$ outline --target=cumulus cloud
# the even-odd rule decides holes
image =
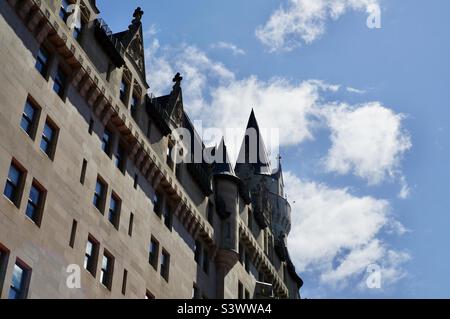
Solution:
[[[368,266],[375,263],[381,266],[383,279],[386,285],[402,278],[405,273],[402,266],[410,257],[407,253],[390,249],[383,239],[383,233],[394,226],[398,229],[405,229],[392,215],[389,202],[368,196],[360,197],[351,194],[348,189],[332,188],[326,185],[301,180],[291,172],[287,172],[284,177],[286,188],[286,192],[291,200],[292,210],[292,228],[288,240],[292,257],[300,272],[316,272],[322,284],[334,286],[346,286],[350,279],[358,278],[362,281]]]
[[[222,41],[218,41],[220,42],[214,43],[210,46],[213,49],[223,49],[231,51],[234,56],[245,55],[246,55],[246,51],[238,47],[235,44],[231,43]]]
[[[152,91],[159,95],[164,95],[170,92],[173,74],[182,72],[184,105],[193,120],[202,120],[205,126],[242,128],[242,134],[252,107],[262,128],[279,128],[281,146],[297,145],[307,140],[313,140],[317,129],[329,129],[331,133],[331,147],[323,162],[330,173],[354,174],[366,180],[371,184],[379,183],[389,177],[398,177],[402,188],[401,196],[406,198],[410,190],[400,171],[401,157],[412,146],[409,137],[402,127],[403,116],[377,102],[354,106],[326,103],[322,97],[324,92],[336,92],[341,87],[314,80],[296,82],[280,77],[264,80],[251,76],[240,78],[223,64],[212,59],[196,46],[183,44],[178,47],[161,46],[157,39],[153,39],[146,51],[148,77]],[[323,285],[345,285],[349,279],[356,279],[363,283],[367,266],[375,262],[381,267],[385,284],[393,283],[405,275],[402,265],[410,258],[409,254],[391,248],[383,239],[383,235],[400,236],[409,231],[391,213],[391,207],[388,201],[370,196],[354,196],[348,188],[332,188],[324,184],[301,180],[289,171],[285,176],[286,190],[292,205],[292,229],[289,239],[289,247],[299,271],[314,272]],[[228,148],[236,147],[236,153],[241,140]]]
[[[403,115],[395,113],[390,109],[377,102],[354,106],[343,104],[322,109],[323,114],[331,131],[331,137],[332,145],[325,160],[327,170],[341,174],[352,173],[366,180],[371,185],[378,184],[389,178],[401,177],[402,185],[402,196],[406,197],[409,191],[405,180],[399,172],[402,157],[412,146],[409,134],[402,127]]]
[[[302,45],[311,43],[322,36],[326,30],[326,25],[329,20],[336,20],[350,10],[363,11],[367,13],[379,12],[380,9],[379,0],[289,0],[286,5],[280,6],[270,17],[266,24],[257,28],[256,33],[257,38],[272,51],[286,50],[289,51]]]

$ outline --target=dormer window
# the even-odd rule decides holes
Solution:
[[[122,79],[120,85],[120,99],[127,108],[128,108],[128,104],[130,91],[130,85],[132,77],[131,73],[128,69],[124,69]]]
[[[131,103],[131,113],[133,116],[135,115],[137,110],[139,106],[140,100],[136,93],[135,92],[132,96]]]
[[[122,79],[121,85],[120,88],[120,97],[121,101],[125,104],[126,103],[126,99],[128,88],[128,83],[124,80],[126,79]]]

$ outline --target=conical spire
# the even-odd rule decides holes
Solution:
[[[271,174],[270,169],[270,163],[268,157],[267,152],[260,130],[255,114],[254,110],[252,109],[247,126],[246,132],[242,144],[239,154],[238,159],[236,166],[236,173],[244,167],[242,166],[251,166],[254,173],[261,174]]]
[[[228,155],[227,149],[224,138],[223,137],[219,145],[216,149],[215,151],[216,161],[214,164],[214,173],[217,174],[227,174],[235,176],[235,174]],[[218,159],[217,156],[221,156]]]

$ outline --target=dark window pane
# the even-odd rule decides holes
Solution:
[[[42,193],[36,186],[32,185],[28,201],[28,204],[26,210],[26,216],[36,223],[40,222],[39,221],[39,216],[40,202],[42,198]]]
[[[17,205],[19,193],[19,188],[22,176],[23,175],[21,171],[13,164],[10,167],[9,173],[8,174],[8,178],[6,182],[4,191],[4,195],[15,204]]]
[[[27,101],[25,107],[24,111],[22,115],[21,124],[21,128],[30,136],[32,135],[33,127],[34,122],[35,122],[37,110],[34,106]]]
[[[97,180],[94,196],[93,201],[94,206],[99,210],[101,211],[103,208],[104,199],[105,193],[105,189],[106,187],[104,183],[99,180]]]
[[[28,271],[28,270],[17,264],[15,264],[13,271],[12,281],[11,282],[9,294],[9,299],[24,299],[27,297],[26,294]]]
[[[35,67],[44,78],[47,74],[48,65],[49,61],[49,54],[45,49],[41,47],[37,55]]]
[[[111,143],[112,141],[112,135],[111,131],[110,131],[106,128],[105,128],[102,139],[102,150],[109,155]]]
[[[58,68],[54,81],[54,85],[53,87],[54,91],[59,95],[57,96],[63,97],[64,93],[66,80],[66,76],[62,69],[60,68]]]
[[[53,147],[55,135],[55,129],[48,123],[46,123],[44,129],[42,136],[40,147],[43,152],[45,152],[50,158],[52,155]]]

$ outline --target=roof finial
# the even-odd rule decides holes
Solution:
[[[141,7],[138,7],[134,12],[133,17],[135,18],[132,21],[133,24],[140,23],[143,15],[144,13],[144,11],[142,11]]]
[[[182,75],[178,72],[175,76],[172,81],[176,84],[175,85],[179,86],[180,85],[182,80],[183,80],[183,77],[180,76]]]

